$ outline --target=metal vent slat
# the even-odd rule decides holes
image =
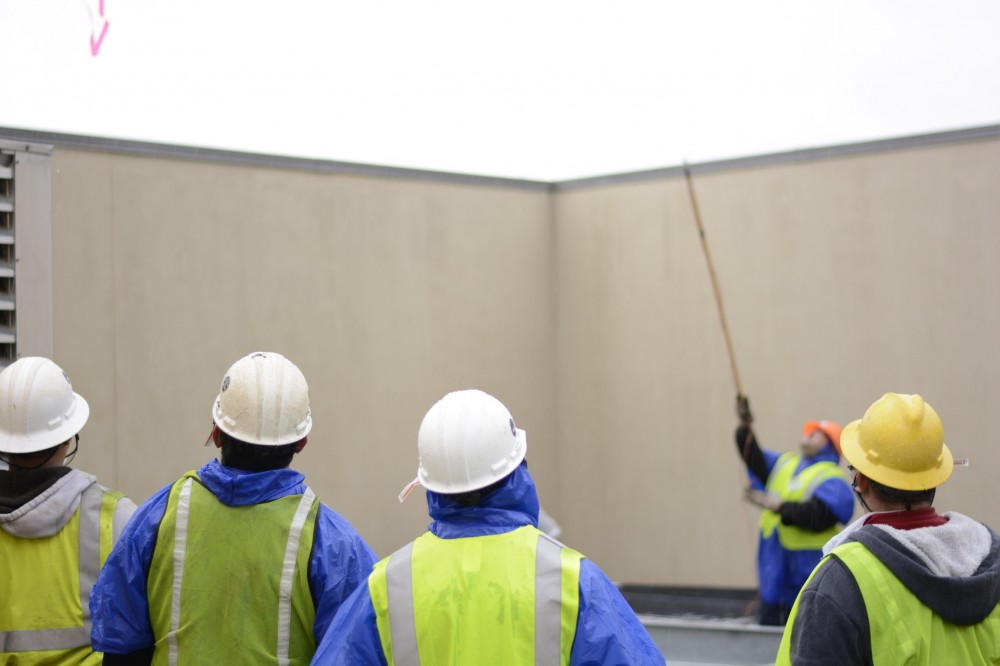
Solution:
[[[15,180],[19,170],[17,154],[6,149],[0,152],[0,370],[17,359],[17,335],[18,325],[16,307],[17,282],[15,244],[15,230],[17,226],[17,213],[15,209]]]

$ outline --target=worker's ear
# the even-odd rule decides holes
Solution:
[[[305,447],[309,438],[305,437],[303,439],[296,443],[295,454],[300,453]]]
[[[855,488],[859,493],[863,493],[867,491],[870,486],[869,479],[862,474],[858,473],[855,480]]]

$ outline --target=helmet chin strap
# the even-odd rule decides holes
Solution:
[[[70,465],[78,451],[80,438],[79,434],[76,434],[74,444],[73,450],[67,453],[64,460],[63,465],[68,467]]]
[[[12,471],[21,470],[33,470],[40,469],[46,466],[56,454],[62,446],[62,444],[52,448],[48,456],[36,464],[32,466],[11,463],[9,456],[5,456],[3,459],[8,465]],[[63,466],[68,466],[77,452],[79,445],[79,434],[75,434],[74,449],[65,455]]]
[[[873,513],[872,509],[868,506],[863,497],[861,492],[854,488],[854,492],[859,502],[867,513]]]
[[[860,503],[867,513],[872,513],[873,511],[867,504],[857,486],[857,472],[855,469],[855,475],[852,481],[851,488]]]

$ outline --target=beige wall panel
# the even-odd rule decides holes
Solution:
[[[558,242],[557,331],[561,455],[567,479],[563,481],[562,506],[566,540],[584,551],[614,579],[619,581],[718,584],[746,583],[752,572],[748,556],[727,558],[727,553],[752,549],[751,513],[738,503],[740,476],[724,429],[715,428],[713,421],[729,422],[729,412],[712,408],[713,394],[727,395],[728,367],[708,277],[682,181],[625,185],[566,193],[558,200],[556,222]],[[718,513],[733,514],[720,522]]]
[[[225,370],[239,356],[261,348],[280,351],[299,364],[310,383],[315,425],[307,448],[295,462],[321,497],[351,520],[379,553],[386,554],[426,527],[426,507],[419,492],[401,508],[395,494],[416,473],[416,431],[426,409],[448,390],[476,386],[500,396],[528,431],[539,476],[551,475],[555,464],[552,368],[551,246],[546,193],[308,173],[190,162],[59,151],[56,199],[88,204],[84,218],[70,216],[64,204],[55,219],[57,255],[65,260],[56,278],[64,315],[57,319],[56,338],[81,391],[93,392],[114,416],[87,428],[118,445],[118,476],[106,479],[139,500],[215,453],[201,446],[211,426],[210,408]],[[85,256],[73,249],[85,233],[72,225],[91,227]],[[75,340],[98,341],[101,359],[90,359],[91,349]],[[100,288],[96,297],[88,276],[95,274]]]
[[[939,508],[961,510],[995,525],[1000,524],[1000,492],[993,480],[1000,458],[993,441],[991,414],[1000,398],[1000,348],[995,341],[1000,318],[1000,193],[993,185],[1000,170],[1000,143],[993,141],[876,154],[703,175],[695,180],[708,240],[721,288],[744,390],[751,396],[760,439],[773,449],[788,450],[797,444],[802,422],[814,417],[850,422],[885,391],[920,392],[941,412],[954,453],[973,459],[939,494]],[[558,392],[564,538],[587,553],[619,581],[752,586],[756,514],[739,499],[744,478],[732,441],[735,389],[704,258],[683,181],[669,180],[564,192],[556,204]]]
[[[503,399],[529,434],[529,456],[543,503],[565,527],[563,537],[621,582],[753,586],[757,512],[740,499],[745,477],[732,444],[734,384],[705,261],[683,180],[669,179],[555,192],[313,173],[57,149],[52,160],[55,355],[95,409],[78,463],[139,500],[215,453],[201,447],[210,425],[210,407],[225,369],[241,355],[262,347],[281,351],[298,363],[310,381],[316,426],[297,464],[323,499],[350,519],[382,555],[423,530],[428,520],[419,494],[400,508],[394,496],[416,469],[415,433],[424,411],[447,390],[477,385]],[[940,492],[938,503],[1000,526],[999,453],[993,445],[991,413],[1000,399],[1000,244],[999,141],[983,141],[711,173],[694,179],[745,391],[751,396],[760,440],[775,450],[792,449],[807,418],[855,419],[884,391],[921,392],[939,409],[954,453],[972,459]]]
[[[887,391],[921,393],[941,413],[954,454],[972,458],[972,467],[959,470],[939,494],[938,508],[960,510],[995,525],[1000,523],[1000,492],[993,481],[1000,457],[993,444],[989,416],[1000,396],[1000,347],[995,342],[1000,318],[1000,191],[993,185],[1000,170],[1000,142],[994,141],[878,154],[759,170],[742,177],[734,173],[705,178],[705,219],[718,220],[712,249],[720,254],[718,273],[727,290],[727,303],[747,392],[754,396],[765,442],[793,441],[795,425],[816,415],[847,422],[861,417],[868,405]]]
[[[76,391],[85,397],[91,409],[89,421],[81,433],[80,449],[73,466],[95,474],[103,484],[114,487],[119,485],[120,448],[133,445],[118,438],[117,323],[115,247],[113,218],[112,157],[107,155],[83,155],[56,149],[51,162],[54,360],[69,374]],[[139,500],[147,494],[140,484],[132,484],[129,491]]]

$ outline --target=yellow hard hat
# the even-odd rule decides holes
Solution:
[[[942,422],[935,410],[919,395],[887,393],[868,408],[862,419],[851,422],[841,432],[841,446],[844,458],[864,476],[888,487],[900,490],[924,490],[935,488],[948,479],[954,468],[953,456],[944,441]]]

